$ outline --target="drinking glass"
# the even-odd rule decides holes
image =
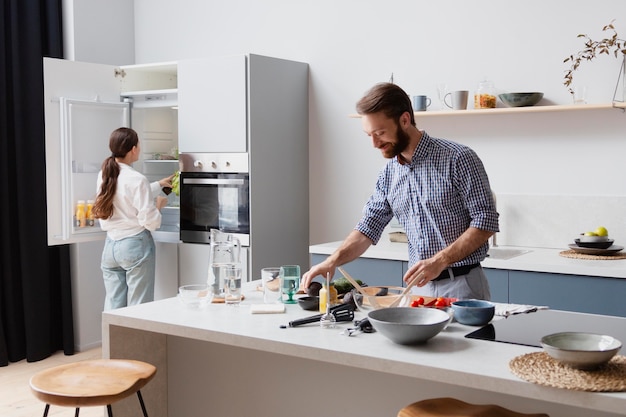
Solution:
[[[289,265],[285,266],[281,266],[280,270],[280,274],[282,293],[287,296],[287,300],[282,300],[286,304],[294,304],[297,302],[294,298],[294,296],[297,292],[299,287],[300,275],[300,269],[299,265]]]
[[[444,99],[448,91],[448,87],[446,83],[439,83],[436,85],[438,97],[440,104],[440,109],[442,110],[446,108],[445,105]]]
[[[268,267],[262,269],[261,272],[263,287],[264,299],[264,303],[280,303],[282,298],[282,290],[280,284],[280,268],[276,267]]]
[[[242,270],[240,266],[233,265],[229,265],[224,267],[223,271],[224,283],[224,289],[225,303],[232,305],[237,305],[241,302],[242,294],[241,280]]]

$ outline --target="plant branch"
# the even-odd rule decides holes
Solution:
[[[626,40],[619,38],[613,24],[614,20],[607,25],[603,27],[602,32],[609,32],[610,36],[598,41],[595,41],[585,34],[580,34],[576,37],[585,39],[585,47],[577,53],[566,58],[563,63],[571,63],[570,69],[566,71],[564,78],[564,83],[571,95],[574,93],[571,86],[574,72],[578,69],[582,62],[587,61],[591,61],[598,56],[603,54],[612,55],[616,58],[621,55],[626,55]]]

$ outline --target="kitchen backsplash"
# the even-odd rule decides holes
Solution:
[[[616,196],[574,196],[501,194],[497,194],[497,207],[500,214],[500,232],[497,236],[497,244],[501,246],[518,246],[544,248],[566,248],[582,232],[595,230],[599,226],[605,226],[609,232],[609,237],[615,240],[616,245],[626,245],[626,197]]]

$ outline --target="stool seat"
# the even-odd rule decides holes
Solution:
[[[156,367],[144,362],[133,360],[109,359],[95,359],[57,366],[37,373],[30,380],[30,387],[36,397],[47,404],[79,408],[85,406],[101,406],[108,405],[136,393],[152,379],[156,372]]]
[[[523,414],[509,410],[497,405],[477,405],[471,404],[452,398],[434,398],[413,403],[404,408],[398,413],[397,417],[550,417],[546,414]]]

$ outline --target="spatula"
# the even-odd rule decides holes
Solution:
[[[421,272],[417,277],[410,282],[398,298],[392,302],[389,306],[390,307],[396,307],[407,294],[409,293],[413,286],[419,282],[423,276],[423,272]]]
[[[337,268],[351,284],[356,288],[358,292],[365,296],[367,296],[368,295],[353,277],[350,276],[343,268],[339,267]]]

